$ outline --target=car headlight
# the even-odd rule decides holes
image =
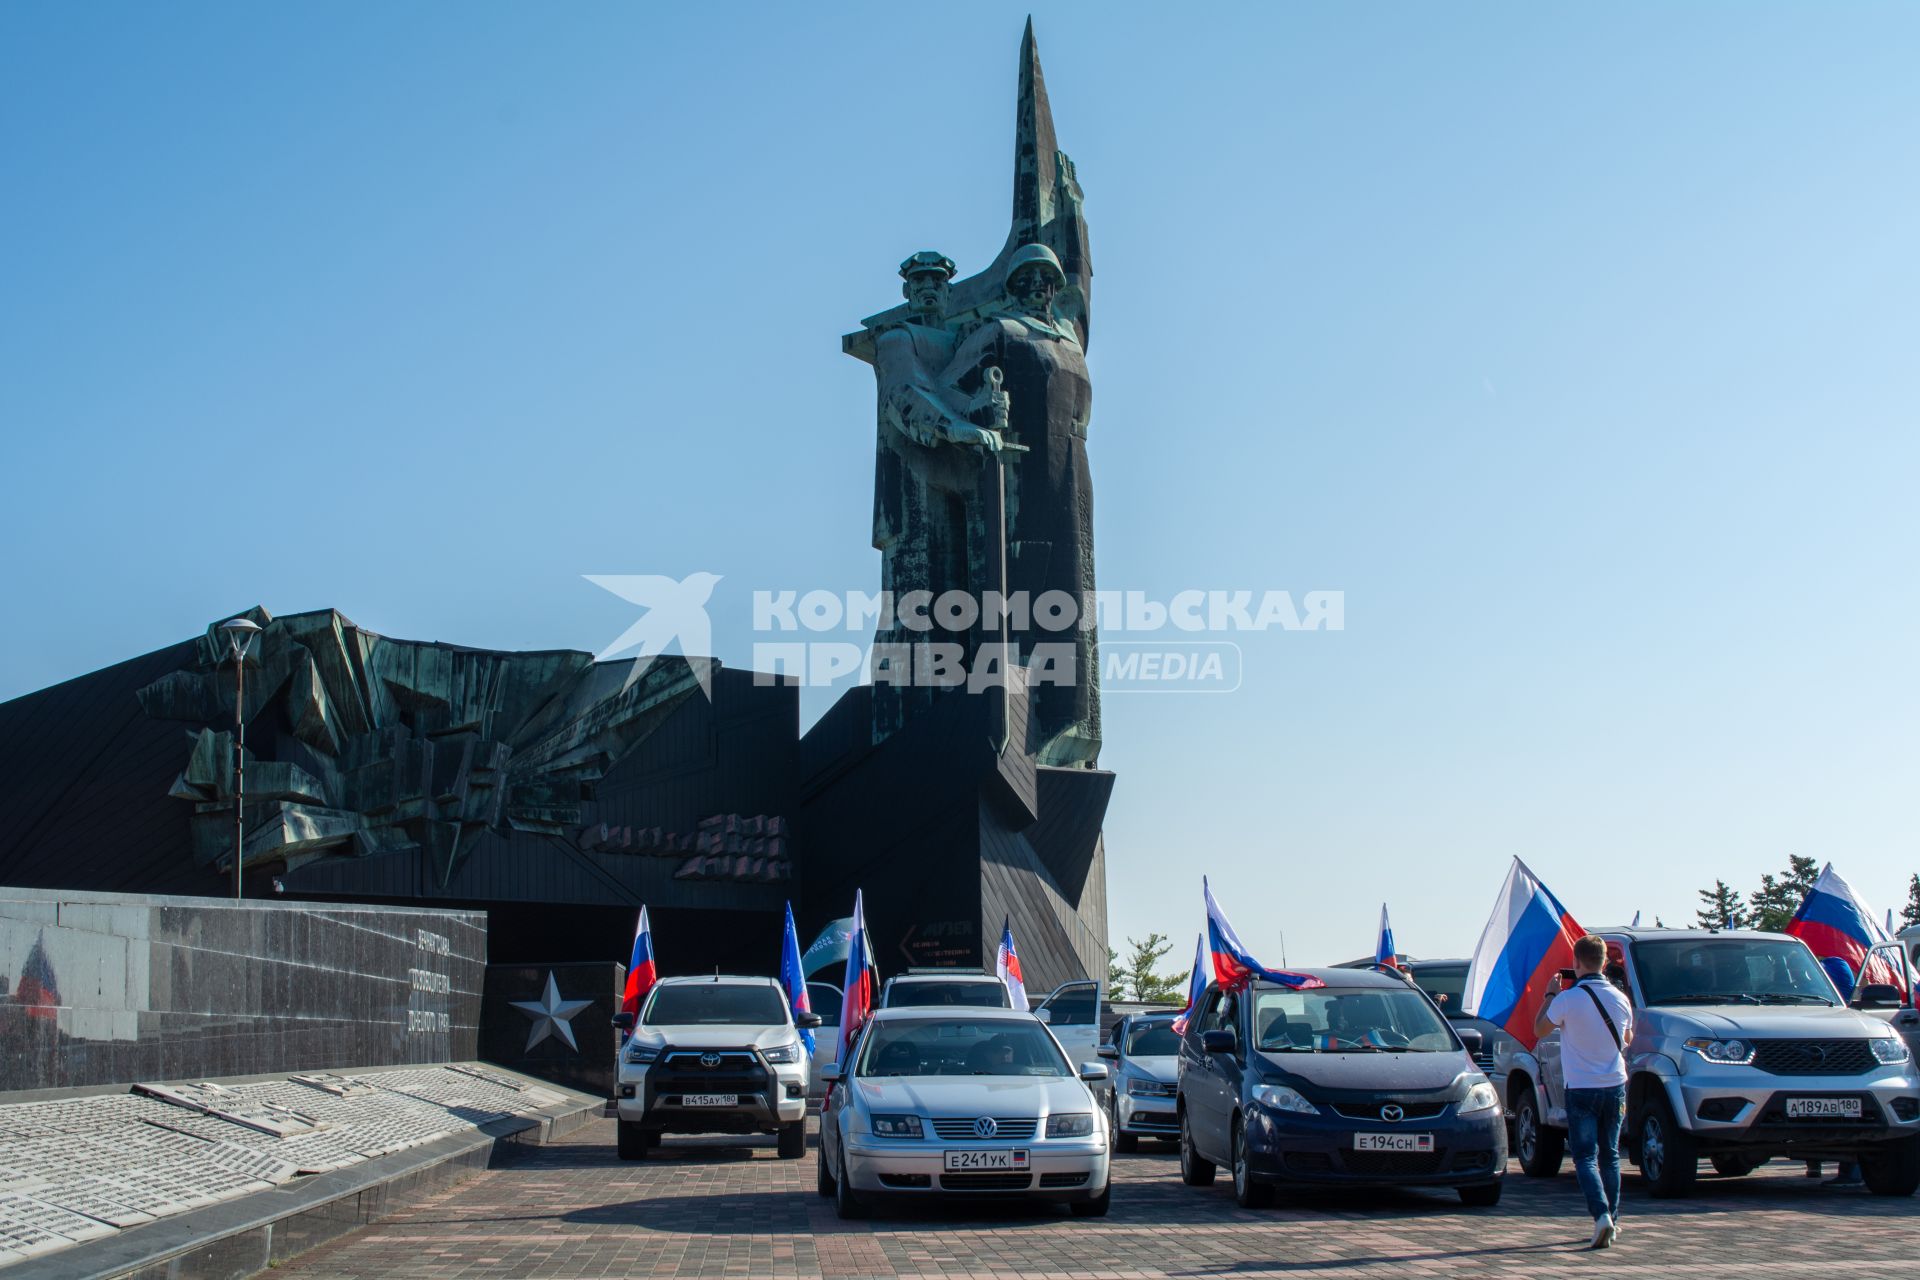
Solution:
[[[643,1044],[635,1042],[628,1045],[625,1054],[625,1062],[634,1065],[645,1065],[653,1063],[659,1056],[662,1050],[659,1046]]]
[[[919,1139],[923,1137],[922,1121],[918,1115],[890,1115],[874,1114],[870,1120],[871,1132],[877,1137],[909,1139]]]
[[[1047,1122],[1046,1137],[1053,1138],[1077,1137],[1091,1135],[1094,1130],[1093,1117],[1091,1113],[1067,1113],[1050,1115]]]
[[[1459,1105],[1457,1109],[1458,1114],[1463,1115],[1478,1113],[1494,1109],[1499,1106],[1499,1098],[1491,1083],[1482,1079],[1470,1087],[1465,1098]]]
[[[1158,1097],[1166,1096],[1166,1086],[1160,1081],[1135,1078],[1129,1078],[1126,1091],[1132,1096]]]
[[[1727,1065],[1745,1065],[1752,1062],[1755,1050],[1753,1042],[1737,1039],[1722,1039],[1698,1037],[1685,1041],[1685,1047],[1707,1061]]]
[[[1877,1061],[1883,1064],[1898,1064],[1907,1062],[1911,1055],[1903,1039],[1896,1036],[1874,1038],[1869,1040],[1870,1049]]]
[[[771,1064],[780,1065],[797,1063],[801,1058],[803,1050],[799,1042],[795,1041],[764,1050],[765,1060]]]
[[[1319,1115],[1319,1109],[1295,1090],[1289,1087],[1274,1085],[1262,1085],[1255,1088],[1253,1095],[1256,1102],[1273,1110],[1298,1114]]]

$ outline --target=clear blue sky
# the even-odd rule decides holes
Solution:
[[[1256,952],[1301,963],[1364,954],[1385,896],[1404,948],[1431,956],[1470,948],[1511,854],[1523,855],[1583,921],[1690,917],[1695,888],[1721,874],[1744,888],[1797,852],[1832,860],[1883,910],[1916,868],[1920,338],[1920,7],[1779,5],[1038,7],[1034,14],[1061,137],[1084,183],[1097,267],[1093,449],[1101,585],[1166,594],[1187,586],[1345,590],[1347,631],[1252,637],[1236,696],[1109,698],[1104,763],[1120,773],[1108,834],[1115,940],[1159,928],[1190,946],[1206,869]],[[745,664],[751,587],[871,588],[872,379],[837,337],[897,297],[896,262],[930,245],[977,270],[1005,236],[1020,5],[7,5],[0,8],[0,582],[7,604],[0,698],[171,643],[255,601],[278,613],[330,606],[385,634],[496,647],[602,647],[634,613],[581,574],[718,572],[717,654]]]

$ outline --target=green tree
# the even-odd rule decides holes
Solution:
[[[1123,997],[1128,979],[1128,972],[1119,964],[1117,951],[1109,946],[1107,978],[1105,984],[1106,998],[1110,1000]]]
[[[1910,879],[1908,899],[1902,910],[1899,918],[1902,926],[1920,925],[1920,874],[1915,874]]]
[[[1169,1003],[1179,999],[1184,987],[1184,975],[1169,975],[1157,973],[1156,968],[1171,949],[1171,944],[1165,936],[1157,932],[1150,932],[1146,940],[1128,939],[1130,953],[1120,969],[1124,975],[1127,990],[1133,1000],[1145,1003]]]
[[[1702,904],[1695,914],[1700,927],[1719,929],[1741,929],[1747,924],[1747,909],[1739,892],[1730,888],[1723,880],[1716,880],[1712,889],[1703,889],[1697,892]]]
[[[1750,895],[1748,919],[1751,927],[1777,933],[1785,928],[1819,875],[1819,865],[1813,857],[1791,855],[1787,871],[1782,876],[1762,875],[1761,886]]]

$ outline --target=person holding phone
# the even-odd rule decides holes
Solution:
[[[1626,996],[1603,976],[1608,951],[1603,939],[1589,934],[1574,944],[1575,970],[1562,970],[1548,983],[1548,998],[1536,1020],[1535,1031],[1539,1037],[1559,1028],[1570,1146],[1578,1179],[1594,1222],[1591,1248],[1608,1248],[1618,1236],[1621,1199],[1619,1140],[1624,1117],[1626,1074],[1625,1050],[1632,1033],[1632,1008]]]

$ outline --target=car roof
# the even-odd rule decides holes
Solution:
[[[984,972],[960,971],[936,971],[914,970],[903,974],[897,974],[887,980],[888,984],[905,981],[951,982],[955,981],[988,982],[1001,982],[997,975]]]
[[[770,977],[720,974],[667,977],[659,980],[655,986],[726,985],[742,985],[780,987],[778,980]]]
[[[1364,988],[1396,990],[1408,990],[1408,984],[1401,978],[1371,970],[1336,967],[1297,969],[1288,971],[1319,979],[1329,988]],[[1256,980],[1253,985],[1260,990],[1293,990],[1298,989],[1289,984],[1265,980]]]
[[[1744,929],[1717,930],[1700,928],[1661,928],[1649,926],[1626,926],[1588,929],[1591,934],[1624,938],[1630,941],[1700,941],[1721,938],[1780,941],[1794,940],[1790,934]]]
[[[898,1006],[876,1009],[871,1016],[876,1021],[911,1020],[998,1020],[1039,1024],[1030,1012],[995,1007],[943,1006]]]

